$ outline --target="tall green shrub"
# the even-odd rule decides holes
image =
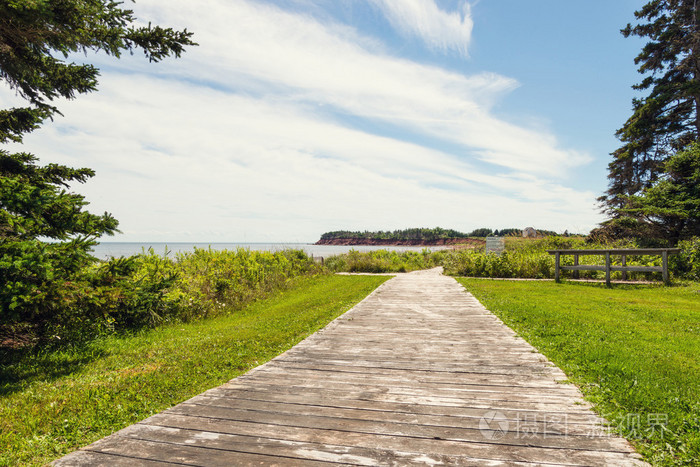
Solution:
[[[183,305],[181,319],[194,319],[218,314],[224,310],[236,309],[253,300],[282,287],[291,279],[297,276],[318,273],[320,269],[309,256],[300,250],[287,250],[279,252],[253,251],[241,248],[229,251],[218,251],[207,249],[196,248],[191,252],[178,254],[176,261],[179,274],[176,282],[167,294],[174,300],[180,300]]]
[[[678,277],[695,281],[700,281],[700,237],[693,237],[693,238],[679,242],[678,246],[681,250],[680,254],[676,256],[672,256],[670,262],[670,266],[672,270]]]

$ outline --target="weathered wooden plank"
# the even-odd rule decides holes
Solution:
[[[564,270],[583,271],[581,270],[602,271],[606,271],[606,266],[602,265],[585,265],[571,266],[567,266],[561,265],[560,269]]]
[[[663,268],[660,266],[612,266],[611,264],[610,269],[611,271],[624,272],[662,272]],[[607,270],[605,266],[595,265],[580,265],[578,266],[561,266],[560,268],[564,270],[568,270],[579,271],[584,270],[603,271]]]
[[[453,380],[460,378],[460,375],[479,373],[493,373],[506,375],[511,374],[519,375],[525,373],[531,372],[535,374],[551,374],[554,368],[550,362],[532,361],[511,362],[503,361],[499,362],[494,359],[483,359],[476,361],[462,364],[459,371],[454,371],[450,372]],[[357,374],[357,371],[342,371],[330,368],[305,368],[301,366],[296,366],[292,361],[285,364],[277,364],[266,366],[265,372],[272,374],[288,370],[292,373],[311,375],[346,374]],[[374,374],[380,376],[389,374],[389,369],[386,372],[377,370],[373,372],[366,372],[367,375]],[[392,374],[397,375],[410,370],[404,370],[398,368]],[[431,374],[441,366],[436,364],[436,368],[432,371],[427,371]]]
[[[317,368],[313,368],[289,361],[289,366],[280,366],[280,371],[288,369],[292,374],[307,371],[311,374],[316,374],[322,377],[328,374],[341,375],[350,378],[361,374],[365,380],[382,378],[386,381],[405,381],[422,384],[438,384],[445,387],[458,386],[463,386],[475,389],[480,388],[484,390],[498,390],[504,388],[520,391],[524,394],[530,393],[541,394],[542,390],[551,389],[556,389],[561,393],[571,393],[580,395],[576,388],[568,385],[562,389],[555,381],[544,381],[540,378],[528,378],[513,374],[509,381],[496,384],[491,377],[476,377],[472,374],[443,371],[441,372],[425,370],[401,370],[395,369],[359,367],[354,368],[319,364]]]
[[[580,394],[575,388],[567,387],[560,389],[555,387],[545,388],[539,388],[535,391],[505,386],[477,387],[461,384],[446,384],[437,382],[421,381],[410,378],[389,377],[378,375],[367,375],[362,377],[362,384],[357,383],[357,374],[347,374],[327,372],[316,372],[310,371],[301,373],[292,369],[287,372],[268,372],[260,373],[255,379],[243,381],[254,385],[258,379],[268,384],[301,388],[317,387],[344,390],[349,385],[359,390],[365,391],[375,387],[387,388],[387,393],[408,394],[429,394],[438,396],[443,395],[450,397],[460,397],[465,400],[476,399],[480,400],[541,401],[544,397],[547,403],[569,403],[580,400]]]
[[[644,272],[663,272],[664,270],[662,266],[611,266],[611,271]]]
[[[308,414],[304,416],[292,415],[279,412],[268,412],[260,410],[243,410],[234,408],[184,404],[180,404],[162,413],[226,421],[301,428],[310,428],[344,432],[445,440],[468,442],[486,442],[497,433],[486,424],[484,430],[477,427],[458,427],[438,425],[424,425],[386,421],[382,422],[333,416],[323,416]],[[562,449],[575,445],[577,449],[619,452],[631,452],[628,444],[616,438],[596,436],[578,435],[571,433],[564,437],[560,432],[564,429],[557,430],[553,428],[543,433],[537,433],[538,424],[527,425],[528,431],[525,437],[522,432],[525,426],[524,420],[522,424],[503,423],[507,429],[498,433],[498,444],[537,446]]]
[[[438,371],[442,369],[472,369],[481,365],[489,364],[496,366],[517,366],[532,365],[553,367],[554,365],[540,355],[527,351],[505,351],[501,354],[483,354],[482,351],[494,350],[495,345],[482,345],[479,352],[471,348],[466,354],[460,347],[457,351],[437,353],[425,361],[418,358],[398,358],[388,350],[360,353],[339,348],[334,354],[331,349],[323,349],[315,348],[308,351],[289,354],[283,358],[273,360],[270,364],[283,366],[291,362],[302,362],[324,364],[334,364],[342,366],[376,366],[376,363],[387,364],[396,369],[403,369],[402,365],[407,365],[405,369],[409,370],[413,366],[419,365],[429,370]]]
[[[132,466],[138,465],[142,462],[158,462],[183,465],[215,467],[228,467],[232,465],[273,465],[306,466],[331,466],[339,464],[334,461],[321,461],[308,458],[288,457],[282,453],[277,455],[245,452],[238,450],[235,444],[223,449],[204,444],[196,445],[192,443],[175,443],[134,438],[121,435],[102,439],[89,446],[85,451],[103,455],[110,454],[130,459]],[[66,459],[60,466],[70,465],[70,459]],[[215,432],[211,438],[216,439]]]
[[[189,400],[195,401],[199,398],[210,398],[216,400],[227,400],[231,401],[246,400],[257,401],[262,403],[277,402],[300,405],[359,409],[367,411],[382,411],[411,414],[422,414],[442,416],[478,418],[484,417],[485,411],[483,407],[470,407],[466,405],[457,406],[453,405],[441,405],[425,403],[413,403],[356,399],[350,397],[346,398],[339,397],[335,394],[318,394],[311,397],[298,391],[292,391],[288,393],[243,389],[227,389],[223,392],[217,388],[206,392]],[[533,414],[544,420],[548,419],[557,420],[564,418],[570,423],[590,425],[594,424],[601,425],[605,423],[604,419],[587,410],[577,412],[535,411],[524,409],[513,409],[499,408],[500,416],[507,420],[529,419]]]
[[[510,385],[520,382],[536,385],[545,385],[550,388],[557,381],[565,380],[566,376],[555,367],[548,367],[547,372],[538,371],[506,374],[482,371],[481,367],[475,367],[471,364],[453,365],[437,365],[431,369],[429,365],[418,362],[404,362],[397,364],[383,359],[374,361],[364,360],[354,360],[355,365],[348,363],[347,368],[352,370],[366,368],[368,373],[395,373],[432,375],[436,378],[453,377],[465,381],[479,381],[483,384]],[[555,380],[542,378],[542,374],[551,375]]]
[[[144,467],[160,467],[174,465],[170,462],[149,460],[129,457],[119,454],[108,454],[87,450],[79,450],[63,458],[53,462],[52,465],[66,467],[133,467],[137,465]]]
[[[327,430],[314,427],[292,427],[251,422],[241,422],[211,418],[191,417],[166,413],[161,413],[146,420],[145,424],[176,428],[192,429],[220,433],[238,434],[243,433],[255,436],[323,444],[336,444],[374,449],[385,449],[406,452],[415,452],[431,456],[435,455],[462,456],[506,462],[515,460],[536,463],[567,465],[640,465],[636,457],[632,456],[630,447],[623,451],[608,451],[579,449],[575,447],[561,448],[551,448],[521,444],[501,444],[495,435],[491,440],[485,437],[477,442],[469,442],[419,437],[397,436],[346,431]]]
[[[186,404],[280,413],[289,415],[337,417],[380,422],[392,422],[460,428],[479,429],[485,414],[484,409],[477,409],[440,412],[432,409],[429,413],[417,413],[411,406],[402,411],[393,406],[393,410],[372,410],[370,404],[361,408],[326,405],[320,402],[312,405],[307,404],[273,401],[266,401],[258,399],[230,398],[216,398],[204,396],[198,396],[187,401]],[[496,420],[502,420],[515,427],[519,424],[527,425],[528,430],[535,433],[566,434],[585,436],[600,428],[600,419],[594,416],[582,417],[569,416],[557,413],[536,412],[500,412]]]
[[[372,353],[357,351],[353,352],[338,350],[334,357],[330,357],[332,349],[315,349],[307,352],[301,352],[288,355],[289,359],[298,359],[315,360],[320,363],[334,363],[349,366],[375,367],[379,364],[389,368],[402,369],[405,365],[405,369],[420,368],[435,371],[459,371],[463,369],[470,372],[475,366],[491,361],[498,362],[497,356],[492,352],[490,356],[478,357],[475,350],[469,350],[467,355],[475,355],[474,358],[461,359],[462,352],[457,356],[444,355],[446,356],[435,355],[430,360],[424,361],[418,358],[401,358],[389,351],[376,352]],[[538,361],[553,366],[539,355],[533,355],[540,358],[529,358],[525,355],[519,356],[511,352],[506,351],[501,356],[500,365],[510,365]],[[482,352],[495,350],[495,346],[482,346],[478,350]],[[525,354],[531,353],[529,350],[520,352]],[[278,362],[286,361],[282,359]]]
[[[526,417],[530,414],[559,414],[570,419],[588,419],[593,416],[586,403],[579,405],[572,406],[568,404],[537,406],[530,403],[511,403],[473,400],[468,401],[458,398],[453,398],[429,396],[413,396],[385,394],[380,390],[372,391],[360,391],[349,394],[345,391],[337,390],[318,391],[312,388],[289,388],[285,390],[279,387],[269,391],[258,387],[244,388],[222,389],[218,392],[206,392],[211,397],[230,397],[240,394],[245,394],[247,398],[253,398],[259,400],[287,400],[292,397],[303,395],[312,406],[316,400],[321,401],[326,397],[342,406],[349,404],[362,407],[384,406],[411,407],[409,412],[432,413],[460,413],[466,411],[477,413],[481,416],[492,410],[504,413],[519,413]]]
[[[418,343],[402,342],[409,337],[415,339],[420,333],[406,333],[402,338],[398,337],[393,339],[397,342],[395,347],[389,347],[385,337],[377,340],[363,339],[350,339],[340,342],[335,342],[331,340],[321,340],[311,343],[299,352],[330,352],[342,355],[358,354],[392,356],[399,359],[421,354],[402,354],[396,349],[407,348],[422,348],[431,350],[431,357],[440,359],[453,358],[459,361],[464,359],[461,355],[475,352],[480,353],[487,349],[503,348],[503,352],[531,352],[533,348],[518,340],[505,338],[479,338],[479,336],[469,336],[475,341],[458,344],[452,343],[442,344],[440,337],[433,339],[439,342],[430,347],[426,342]],[[361,329],[349,328],[341,331],[351,333],[359,331],[366,332],[374,332],[370,329]]]
[[[472,335],[466,338],[475,340],[471,342],[466,341],[459,345],[460,352],[448,357],[462,360],[466,358],[460,356],[469,354],[471,352],[480,353],[485,348],[492,348],[499,345],[499,339],[478,339]],[[329,348],[330,341],[318,341],[292,353],[293,354],[305,352],[330,352],[339,354],[343,353],[342,346],[351,347],[350,343],[338,342],[339,349]],[[515,352],[529,352],[533,350],[532,347],[526,345],[522,341],[510,338],[501,338],[499,348],[503,349],[504,354]],[[434,349],[436,353],[425,357],[430,358],[446,358],[447,356],[438,354],[441,349],[440,344],[436,344]],[[356,352],[361,351],[370,354],[373,352],[383,353],[374,348],[352,348]],[[404,359],[409,356],[416,357],[415,354],[404,354],[394,353],[393,357],[399,359]],[[348,328],[349,332],[355,331],[370,332],[374,331],[371,329],[362,329]],[[415,336],[421,336],[420,332],[404,334],[403,339]],[[357,344],[363,344],[367,343],[368,339],[356,340]],[[434,340],[439,341],[439,336]],[[398,336],[396,340],[401,339]]]
[[[484,364],[480,365],[463,366],[459,373],[464,374],[494,375],[511,376],[518,376],[524,373],[532,375],[549,376],[559,375],[559,371],[554,367],[542,364],[516,365],[497,365],[493,364],[489,365]],[[266,368],[264,371],[274,373],[273,371]]]
[[[261,384],[246,384],[240,383],[226,387],[237,389],[256,389],[263,392],[274,391],[282,393],[305,393],[311,396],[331,393],[334,397],[360,399],[368,401],[378,401],[411,403],[432,405],[455,406],[465,406],[477,408],[490,408],[541,411],[558,411],[564,413],[585,413],[591,408],[589,404],[574,398],[564,401],[549,401],[544,398],[540,400],[510,400],[507,394],[503,394],[502,398],[494,398],[475,396],[470,397],[466,394],[448,394],[442,393],[436,394],[430,391],[422,391],[410,388],[390,388],[367,385],[345,385],[329,384],[325,386],[311,384],[291,386],[265,383]]]
[[[420,345],[405,345],[399,344],[393,349],[382,344],[370,349],[358,347],[363,344],[359,341],[356,346],[345,344],[334,347],[332,343],[315,345],[308,350],[315,351],[329,352],[333,351],[346,358],[373,359],[390,359],[394,356],[403,355],[420,355],[415,353],[401,353],[404,352],[424,352],[429,350],[430,346]],[[483,343],[467,347],[443,348],[436,348],[430,350],[435,357],[445,359],[453,359],[456,364],[460,364],[469,363],[459,358],[462,352],[468,353],[489,351],[493,351],[497,349],[497,342],[491,343]],[[505,354],[503,363],[507,363],[507,354]],[[527,352],[531,351],[523,348],[522,352]],[[367,345],[372,345],[372,343],[364,343]]]
[[[496,362],[501,358],[500,364],[506,366],[510,365],[518,366],[532,362],[543,363],[548,366],[552,364],[536,354],[518,354],[514,353],[509,355],[493,355],[486,357],[482,357],[475,354],[473,358],[460,362],[453,359],[434,360],[425,362],[418,360],[408,360],[398,361],[390,359],[375,359],[359,360],[353,357],[322,358],[319,354],[308,354],[292,355],[270,362],[270,366],[294,366],[300,368],[306,368],[324,370],[334,370],[346,372],[356,372],[369,373],[373,371],[379,371],[393,373],[419,373],[440,375],[440,373],[448,373],[456,377],[459,375],[460,370],[468,370],[478,366]],[[443,378],[450,375],[442,375]],[[313,355],[319,356],[315,359]]]

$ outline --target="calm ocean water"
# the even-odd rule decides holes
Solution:
[[[317,245],[302,243],[192,243],[162,242],[141,243],[133,242],[103,242],[93,247],[93,253],[97,258],[106,259],[112,257],[129,256],[141,253],[151,248],[157,254],[174,257],[176,253],[192,251],[195,247],[200,248],[210,248],[214,250],[233,250],[240,248],[261,251],[278,251],[286,249],[302,249],[308,254],[317,257],[325,257],[346,253],[352,249],[359,251],[370,251],[382,249],[393,251],[421,251],[426,247],[396,246],[351,246]],[[430,247],[431,251],[444,248],[445,247]]]

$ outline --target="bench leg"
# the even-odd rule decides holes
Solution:
[[[606,280],[605,278],[606,283],[606,287],[611,287],[611,269],[610,271],[611,265],[611,259],[610,254],[609,252],[605,254],[606,270]]]
[[[668,269],[668,252],[663,250],[662,255],[662,269],[663,281],[665,285],[669,285],[670,281]]]

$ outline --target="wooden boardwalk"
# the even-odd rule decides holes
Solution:
[[[129,427],[56,461],[55,465],[157,466],[167,464],[207,466],[261,465],[644,465],[625,439],[609,436],[573,385],[562,383],[566,376],[496,318],[454,280],[433,270],[400,275],[385,283],[369,297],[321,331],[275,359],[230,382]]]

